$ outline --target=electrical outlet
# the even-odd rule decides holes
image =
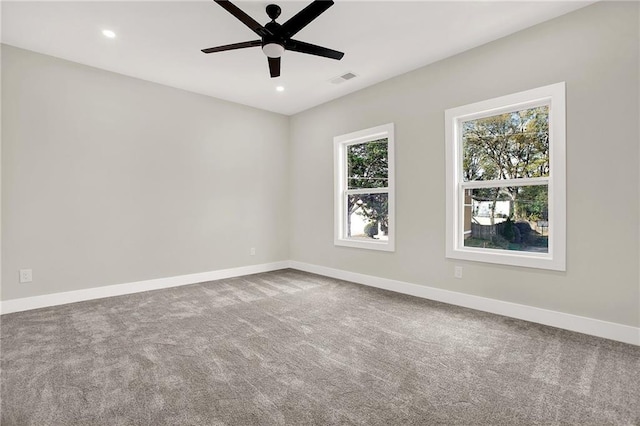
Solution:
[[[454,271],[454,277],[460,279],[463,277],[463,270],[462,266],[455,266]]]
[[[256,254],[256,249],[252,247],[250,250],[250,255],[253,256]]]
[[[32,282],[33,279],[32,274],[32,270],[30,269],[23,269],[19,270],[19,282],[22,283],[27,283]]]

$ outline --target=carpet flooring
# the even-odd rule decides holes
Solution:
[[[640,348],[624,344],[292,270],[273,272],[5,315],[1,319],[1,426],[26,425],[509,425],[549,424],[584,425],[640,425]]]

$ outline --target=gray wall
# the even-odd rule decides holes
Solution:
[[[635,326],[640,325],[639,226],[640,211],[639,138],[639,4],[606,2],[586,8],[288,118],[9,47],[2,46],[2,300],[255,264],[288,259],[447,289]],[[561,81],[567,82],[568,214],[567,271],[563,273],[449,260],[444,258],[444,109]],[[389,122],[396,123],[397,217],[397,250],[393,254],[333,246],[333,136]],[[33,268],[34,283],[18,285],[19,268]],[[453,279],[453,266],[464,265],[464,279]],[[249,247],[257,247],[257,256],[249,256]]]
[[[291,118],[291,256],[293,260],[456,291],[634,326],[640,325],[639,314],[639,160],[638,97],[639,68],[638,3],[598,3],[596,4],[307,111]],[[567,233],[567,271],[563,273],[445,259],[445,180],[444,109],[566,80],[567,88]],[[333,180],[332,137],[394,121],[396,130],[396,172],[397,250],[391,253],[333,246]],[[453,268],[458,264],[464,267],[464,279],[453,279]]]
[[[284,260],[288,259],[288,117],[174,89],[7,46],[2,47],[2,300]],[[18,269],[33,268],[34,283],[18,285]],[[250,246],[257,248],[256,256],[249,256]]]

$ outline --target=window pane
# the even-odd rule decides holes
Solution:
[[[465,191],[464,202],[464,246],[469,247],[548,253],[549,224],[548,219],[548,185],[543,185],[530,186],[469,189]]]
[[[464,122],[462,124],[463,160],[463,181],[527,178],[544,177],[549,176],[549,106],[542,106]]]
[[[347,235],[344,237],[370,240],[374,239],[384,241],[388,241],[388,193],[378,193],[374,194],[346,194],[347,217],[346,230]]]
[[[347,179],[348,189],[367,188],[379,188],[388,186],[388,141],[387,138],[359,144],[347,145],[347,166],[348,174]]]

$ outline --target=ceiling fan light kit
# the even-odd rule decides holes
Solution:
[[[228,0],[213,0],[257,34],[261,39],[202,49],[203,53],[212,53],[245,48],[261,46],[264,53],[267,57],[271,78],[280,77],[280,70],[281,58],[285,50],[308,54],[339,60],[343,57],[344,53],[324,47],[292,39],[292,37],[335,3],[331,0],[315,0],[283,24],[279,24],[275,21],[281,13],[281,9],[278,5],[270,4],[266,7],[266,12],[271,21],[263,26],[256,21]]]
[[[269,44],[265,44],[262,48],[263,52],[267,57],[272,58],[280,58],[284,52],[285,50],[284,46],[281,45],[276,43],[267,43]]]

